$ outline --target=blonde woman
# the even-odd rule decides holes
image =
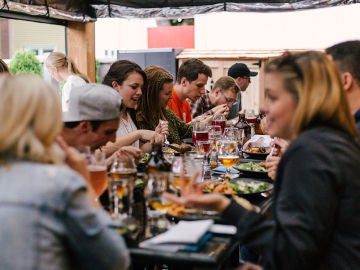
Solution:
[[[80,72],[71,59],[64,54],[60,52],[51,52],[45,62],[46,67],[51,75],[56,81],[61,82],[65,82],[62,88],[62,107],[63,111],[68,111],[68,106],[70,95],[71,89],[77,86],[80,86],[90,82],[89,81],[88,77]]]
[[[0,250],[0,269],[127,269],[129,262],[129,255],[123,240],[116,231],[107,227],[112,223],[109,215],[99,208],[92,206],[93,196],[88,191],[88,185],[82,175],[87,178],[86,163],[74,149],[69,147],[62,141],[56,142],[62,127],[62,117],[60,100],[54,89],[41,78],[35,75],[14,75],[0,75],[0,115],[3,116],[0,122],[0,238],[7,247]],[[75,171],[65,164],[64,159],[68,162]]]
[[[192,192],[180,198],[167,194],[167,198],[182,205],[220,210],[224,222],[236,225],[238,229],[237,236],[241,243],[260,252],[264,269],[335,269],[357,269],[360,264],[359,246],[360,238],[360,180],[360,150],[355,122],[350,112],[340,76],[335,65],[324,53],[311,51],[300,53],[287,53],[269,62],[265,68],[265,100],[264,111],[267,115],[269,135],[290,141],[288,148],[281,158],[277,171],[273,195],[272,214],[269,218],[248,210],[220,194],[203,194],[200,187],[191,186]]]

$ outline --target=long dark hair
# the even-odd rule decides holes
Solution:
[[[154,130],[158,124],[160,119],[166,120],[164,115],[165,109],[160,107],[159,102],[159,94],[162,89],[164,84],[167,83],[173,82],[173,78],[172,74],[165,69],[159,66],[148,66],[144,71],[147,77],[147,82],[143,88],[143,93],[138,103],[137,112],[137,117],[138,121],[143,121],[149,124],[150,128]]]
[[[111,65],[107,73],[104,78],[102,83],[111,87],[112,87],[112,83],[115,81],[120,85],[122,85],[124,81],[128,78],[129,74],[133,72],[139,73],[143,78],[144,82],[145,85],[146,81],[146,77],[145,73],[139,65],[133,62],[126,60],[118,60]]]

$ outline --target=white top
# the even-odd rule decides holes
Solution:
[[[130,116],[128,112],[127,114],[127,120],[121,117],[119,127],[116,134],[117,137],[122,137],[122,136],[137,130],[137,128]],[[139,139],[132,144],[132,146],[139,148]]]
[[[86,83],[86,81],[84,79],[77,75],[70,75],[63,86],[62,91],[62,108],[63,112],[68,111],[68,110],[70,95],[72,88],[79,86],[85,85]]]

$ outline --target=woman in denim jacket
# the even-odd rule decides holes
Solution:
[[[126,269],[129,264],[129,254],[122,238],[111,227],[111,218],[97,204],[91,189],[86,181],[88,175],[85,162],[74,149],[70,148],[57,138],[62,128],[61,105],[55,90],[42,79],[34,75],[0,75],[0,82],[0,209],[0,237],[1,241],[0,262],[0,269]]]

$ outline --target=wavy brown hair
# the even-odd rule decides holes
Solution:
[[[291,93],[297,104],[297,107],[293,118],[292,125],[293,130],[296,136],[304,130],[313,125],[322,125],[331,126],[344,131],[357,140],[358,135],[354,119],[350,112],[349,107],[338,70],[333,61],[330,60],[325,53],[314,51],[306,51],[308,52],[294,53],[287,52],[281,56],[269,62],[265,68],[265,73],[278,73],[283,79],[283,83],[286,90]]]
[[[137,112],[137,120],[147,122],[154,131],[160,120],[166,120],[164,114],[166,109],[159,106],[159,94],[162,89],[164,84],[167,83],[173,82],[173,78],[172,74],[165,69],[160,66],[153,65],[148,67],[144,69],[147,79],[146,83],[143,88],[143,93],[138,103]]]

